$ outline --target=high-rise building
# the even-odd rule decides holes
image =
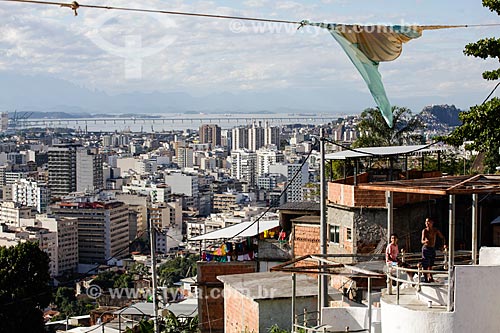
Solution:
[[[150,219],[152,223],[159,232],[156,233],[156,249],[158,252],[167,253],[170,249],[178,247],[182,239],[182,208],[179,202],[170,202],[168,203],[164,202],[150,205],[148,209]]]
[[[2,112],[0,116],[0,129],[3,133],[4,132],[8,130],[8,113],[6,112]]]
[[[102,155],[98,154],[90,154],[87,150],[81,149],[83,150],[77,150],[76,167],[76,173],[77,177],[76,182],[76,191],[92,191],[104,188],[103,187],[103,160]]]
[[[78,220],[75,218],[58,218],[48,217],[45,215],[37,215],[37,219],[40,223],[42,227],[48,229],[49,231],[57,233],[57,258],[54,263],[54,267],[55,275],[60,275],[66,272],[72,272],[76,271],[78,263]]]
[[[51,191],[51,196],[56,197],[60,197],[76,191],[103,189],[103,163],[102,156],[98,154],[93,154],[89,151],[85,149],[79,144],[70,144],[56,144],[48,150],[48,161],[49,187]]]
[[[48,149],[48,163],[49,183],[49,187],[51,191],[51,196],[60,197],[75,191],[77,187],[76,182],[77,175],[76,168],[76,152],[78,148],[82,148],[80,144],[56,144]]]
[[[213,147],[217,146],[221,146],[221,127],[215,124],[204,124],[199,128],[200,143],[204,144],[209,143]]]
[[[264,130],[264,144],[267,148],[271,145],[275,145],[280,148],[280,128],[278,127],[269,126],[269,122],[266,122]]]
[[[34,217],[35,213],[33,208],[21,205],[11,201],[5,201],[0,203],[0,224],[6,224],[15,227],[21,227],[21,219],[30,219]]]
[[[236,150],[248,148],[248,138],[249,136],[247,127],[238,127],[232,129],[232,142],[231,146],[232,150]]]
[[[178,147],[176,153],[176,161],[179,168],[192,168],[194,164],[194,153],[193,148],[189,147]]]
[[[48,205],[50,194],[49,190],[46,184],[36,182],[31,180],[25,179],[19,179],[14,182],[11,187],[12,191],[11,199],[15,203],[30,207],[35,207],[38,213],[45,213]]]
[[[288,188],[286,192],[286,202],[298,202],[303,201],[303,187],[309,180],[308,163],[304,163],[304,164],[301,168],[301,164],[282,164],[272,165],[269,169],[270,173],[277,173],[281,174],[287,178],[287,183],[291,183]],[[293,178],[298,171],[298,174],[292,182],[291,182]]]
[[[265,129],[261,126],[261,122],[255,123],[257,122],[253,122],[252,126],[248,129],[248,144],[247,148],[252,151],[256,151],[260,148],[264,146],[265,146]]]
[[[246,150],[236,150],[231,152],[231,157],[232,161],[231,168],[231,176],[234,178],[245,181],[251,186],[256,184],[256,165],[257,157],[256,153]]]
[[[88,198],[83,199],[89,201],[84,201],[79,198],[72,201],[60,202],[51,206],[51,212],[57,217],[76,218],[78,221],[78,261],[82,264],[106,263],[109,258],[121,258],[129,254],[127,250],[129,239],[129,226],[128,215],[129,217],[128,205],[118,201],[92,201]]]
[[[256,152],[257,158],[257,167],[256,171],[258,176],[262,176],[269,173],[269,167],[276,164],[284,161],[284,154],[276,149],[261,148]]]

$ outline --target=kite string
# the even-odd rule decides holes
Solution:
[[[285,20],[237,16],[212,14],[175,11],[171,11],[151,9],[111,6],[91,5],[81,4],[75,1],[69,3],[32,0],[0,0],[0,2],[10,2],[25,3],[47,5],[54,5],[62,7],[66,7],[72,9],[77,16],[77,8],[86,8],[99,9],[114,10],[163,14],[202,17],[225,19],[244,20],[248,21],[269,22],[276,23],[300,25],[299,28],[308,23],[306,20],[299,21]],[[426,25],[418,26],[424,29],[435,29],[458,28],[479,27],[500,26],[500,23],[491,23],[489,24],[474,24],[452,25],[439,25],[435,26],[431,25],[425,26]]]

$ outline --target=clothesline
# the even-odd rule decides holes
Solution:
[[[381,75],[378,68],[380,62],[392,61],[399,57],[402,51],[402,44],[414,39],[421,37],[424,30],[495,26],[500,26],[500,23],[449,25],[409,25],[405,26],[397,25],[392,26],[380,25],[361,25],[330,23],[316,23],[305,20],[297,21],[259,18],[187,12],[135,8],[80,4],[75,1],[69,3],[32,0],[0,0],[4,2],[11,2],[48,5],[55,5],[72,9],[76,17],[78,8],[86,8],[127,11],[189,16],[252,21],[277,23],[298,25],[298,29],[307,25],[327,29],[333,37],[341,46],[364,80],[373,98],[380,110],[388,126],[392,128],[393,124],[392,106],[386,94]]]
[[[303,26],[305,21],[272,19],[241,16],[237,16],[213,14],[189,12],[177,11],[171,11],[155,9],[139,8],[113,6],[109,6],[86,4],[79,3],[76,1],[70,2],[55,2],[31,0],[0,0],[0,2],[10,2],[32,4],[49,5],[63,7],[72,9],[76,16],[78,8],[86,8],[111,10],[128,11],[150,13],[154,13],[172,15],[190,16],[211,18],[245,20],[251,21],[266,22],[289,24],[293,24]],[[500,23],[481,23],[479,24],[469,24],[447,25],[414,25],[416,28],[417,26],[425,30],[429,30],[455,28],[500,26]]]

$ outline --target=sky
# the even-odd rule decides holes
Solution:
[[[296,25],[155,14],[136,13],[80,8],[76,17],[68,7],[0,2],[0,89],[5,92],[0,95],[0,108],[8,110],[15,109],[49,110],[56,105],[91,110],[112,110],[112,104],[138,112],[161,112],[163,104],[168,111],[194,109],[231,111],[232,108],[246,111],[295,109],[303,112],[355,114],[375,104],[364,82],[340,47],[326,30],[312,27],[297,30]],[[480,0],[359,0],[285,1],[257,0],[235,1],[190,1],[172,0],[118,1],[105,0],[80,3],[289,20],[357,24],[422,24],[465,24],[500,23],[499,16],[482,7]],[[416,112],[431,104],[453,104],[463,109],[482,102],[495,84],[482,80],[481,73],[485,70],[497,68],[498,62],[463,56],[464,45],[484,37],[498,36],[500,27],[485,27],[424,31],[423,36],[404,45],[403,54],[395,61],[381,64],[380,69],[389,99],[393,105],[407,106]]]

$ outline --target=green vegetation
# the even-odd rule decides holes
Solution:
[[[281,329],[277,324],[274,324],[274,325],[269,328],[268,328],[267,332],[270,333],[289,333],[289,331],[285,329]]]
[[[99,274],[91,283],[97,285],[103,290],[107,290],[111,288],[126,288],[133,287],[133,280],[132,275],[126,273],[122,273],[110,271],[106,271]]]
[[[484,103],[471,107],[469,111],[460,113],[460,118],[463,124],[451,133],[445,140],[448,143],[456,146],[460,146],[465,142],[472,142],[465,147],[484,153],[484,172],[490,173],[495,172],[495,167],[500,165],[500,156],[499,152],[500,144],[500,116],[500,99],[494,98]],[[465,46],[464,54],[484,59],[490,58],[500,60],[500,39],[491,37],[493,38],[485,38]],[[500,15],[500,0],[483,0],[483,6]],[[500,79],[500,68],[487,71],[482,73],[483,78],[490,81]]]
[[[421,143],[423,138],[420,134],[414,132],[425,128],[419,117],[414,116],[411,110],[407,108],[394,106],[392,109],[393,113],[393,128],[389,127],[383,118],[381,112],[377,109],[373,108],[369,108],[363,111],[361,115],[361,121],[357,124],[356,128],[360,135],[358,139],[354,142],[352,146],[357,148],[362,147],[392,146],[408,144],[416,144]]]
[[[163,333],[195,333],[199,332],[198,327],[199,321],[197,316],[190,318],[184,318],[176,317],[173,313],[169,313],[164,319],[159,322],[160,332]],[[154,333],[154,324],[152,320],[142,320],[132,329],[128,328],[124,333]]]
[[[96,307],[89,298],[83,299],[77,299],[75,295],[75,291],[73,288],[65,287],[59,287],[56,292],[54,296],[53,303],[57,306],[57,310],[61,314],[51,319],[54,320],[60,320],[64,319],[68,316],[77,316],[87,314]]]
[[[0,332],[44,332],[44,325],[42,309],[49,305],[51,298],[51,289],[49,285],[50,278],[49,273],[49,259],[46,253],[40,250],[37,243],[29,242],[25,242],[9,248],[4,247],[0,247]]]
[[[184,256],[178,256],[161,265],[158,270],[159,285],[171,287],[182,278],[195,276],[197,273],[197,262],[199,259],[199,255],[188,254]]]

